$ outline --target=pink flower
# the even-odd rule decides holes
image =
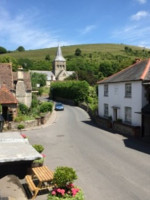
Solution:
[[[72,196],[75,196],[76,194],[77,192],[78,194],[79,190],[78,188],[73,188],[71,189],[72,193]]]
[[[56,192],[54,191],[53,190],[51,194],[53,195],[56,195]]]
[[[24,138],[26,138],[28,137],[24,134],[22,134],[20,135]]]
[[[45,154],[41,154],[44,159],[46,156]]]
[[[59,192],[63,197],[65,193],[65,190],[63,189],[58,188],[57,190],[58,194]]]

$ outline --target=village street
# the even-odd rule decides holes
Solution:
[[[150,200],[150,145],[132,138],[127,138],[121,135],[110,133],[94,126],[86,112],[80,108],[65,105],[65,110],[56,113],[56,117],[52,124],[43,128],[25,131],[25,133],[28,137],[31,144],[42,144],[45,148],[44,153],[46,156],[45,163],[49,168],[53,170],[58,166],[68,166],[74,168],[78,174],[78,179],[75,183],[82,188],[85,194],[85,200]],[[45,200],[47,195],[38,195],[37,200]]]

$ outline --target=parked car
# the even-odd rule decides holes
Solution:
[[[64,107],[62,103],[56,103],[55,106],[55,110],[59,111],[64,110]]]

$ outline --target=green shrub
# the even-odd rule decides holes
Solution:
[[[15,122],[19,122],[24,121],[24,117],[22,116],[17,116],[14,120]]]
[[[39,103],[38,99],[34,99],[36,98],[32,99],[31,106],[33,108],[37,107],[39,104]]]
[[[88,96],[89,90],[89,84],[85,81],[64,81],[62,82],[55,82],[51,84],[51,89],[50,93],[53,99],[57,98],[58,97],[69,99],[71,99],[76,103],[82,102],[86,100]]]
[[[19,103],[19,109],[22,114],[28,114],[29,109],[28,108],[25,104],[21,103]]]
[[[37,159],[32,162],[35,163],[39,163],[37,164],[42,165],[44,162],[44,158],[39,158],[41,159]]]
[[[74,168],[64,167],[57,167],[54,173],[53,183],[57,185],[58,187],[62,188],[66,187],[66,185],[73,182],[73,181],[77,179],[77,177],[76,172],[72,169]]]
[[[44,113],[47,112],[52,111],[53,105],[53,103],[51,102],[43,102],[40,106],[40,112]]]
[[[26,127],[22,124],[19,124],[17,127],[19,130],[24,129]]]
[[[38,95],[41,96],[42,95],[44,91],[42,87],[41,86],[38,90]]]
[[[37,152],[42,153],[44,151],[44,147],[43,146],[39,144],[34,144],[36,145],[32,145],[36,150]]]

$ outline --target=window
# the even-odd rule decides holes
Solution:
[[[130,98],[131,96],[132,89],[131,84],[132,83],[126,83],[125,86],[125,97]]]
[[[129,124],[131,124],[131,120],[132,116],[131,117],[132,112],[132,108],[130,107],[125,107],[125,122]]]
[[[109,116],[108,105],[109,104],[104,104],[104,116],[107,117]]]
[[[108,96],[108,85],[106,83],[104,86],[104,96]]]

